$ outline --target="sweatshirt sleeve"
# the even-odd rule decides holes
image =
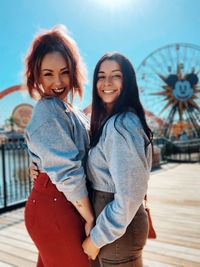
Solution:
[[[59,116],[50,118],[41,125],[35,130],[31,134],[27,132],[28,138],[27,142],[30,152],[39,158],[42,171],[46,172],[59,191],[63,192],[69,201],[75,201],[87,195],[87,191],[85,183],[85,174],[81,159],[79,157],[79,151],[74,142],[72,138],[72,131],[69,119],[65,113],[65,116]]]
[[[92,230],[90,234],[92,240],[97,247],[101,247],[118,239],[125,233],[127,227],[134,217],[139,207],[142,203],[147,190],[147,186],[150,170],[150,164],[147,160],[145,149],[145,144],[143,131],[136,120],[137,118],[134,114],[128,113],[123,119],[119,117],[114,124],[113,120],[109,122],[106,128],[103,149],[108,166],[110,174],[114,182],[116,191],[114,196],[114,200],[105,206],[105,207],[97,219],[96,225]],[[148,149],[148,153],[151,153],[149,144]]]

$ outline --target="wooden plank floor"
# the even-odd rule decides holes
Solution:
[[[150,206],[153,220],[158,237],[156,240],[148,240],[144,253],[144,261],[145,267],[171,267],[175,266],[182,267],[200,267],[200,164],[166,164],[159,170],[152,172],[149,186],[148,201]],[[37,252],[25,229],[23,218],[24,209],[20,209],[0,215],[0,267],[31,267],[36,266]]]
[[[157,240],[148,240],[148,242],[144,252],[145,264],[152,267],[163,266],[196,267],[200,267],[200,164],[196,163],[197,164],[171,164],[163,165],[162,169],[157,171],[152,172],[149,184],[149,194],[148,192],[149,203],[154,223],[158,236]]]

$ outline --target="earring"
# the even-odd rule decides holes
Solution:
[[[38,85],[38,86],[40,90],[43,94],[45,93],[43,85],[41,83],[39,84]]]
[[[42,91],[43,94],[45,91],[42,84],[38,84],[39,89]]]

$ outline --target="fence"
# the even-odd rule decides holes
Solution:
[[[166,142],[166,143],[163,147],[162,153],[165,160],[169,161],[180,162],[200,162],[200,139],[192,139],[194,140],[180,141],[170,142]]]
[[[23,206],[31,190],[32,184],[28,173],[29,159],[28,153],[27,151],[26,144],[22,143],[14,143],[0,144],[0,213],[11,209],[19,206]]]

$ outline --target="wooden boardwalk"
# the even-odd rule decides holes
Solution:
[[[145,267],[171,267],[175,266],[182,267],[200,267],[200,164],[166,164],[159,170],[152,172],[149,187],[148,197],[154,224],[157,232],[158,238],[155,240],[148,240],[144,253],[144,261]],[[23,213],[24,209],[18,209],[18,210],[7,213],[0,216],[0,267],[9,267],[13,266],[20,267],[31,267],[36,266],[37,252],[25,229],[23,218]]]

